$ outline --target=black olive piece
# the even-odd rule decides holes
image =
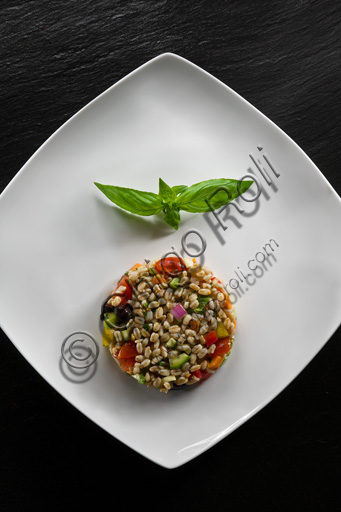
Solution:
[[[126,304],[123,306],[117,306],[115,311],[117,315],[119,321],[123,323],[123,324],[127,324],[132,317],[133,319],[134,314],[133,312],[133,308],[130,304]]]

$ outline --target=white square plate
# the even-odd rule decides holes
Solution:
[[[164,54],[142,66],[100,95],[67,122],[35,153],[0,196],[0,315],[1,327],[26,359],[62,396],[109,433],[154,462],[169,468],[181,465],[208,449],[251,417],[286,387],[325,344],[340,323],[341,299],[341,243],[338,235],[341,222],[340,198],[308,157],[287,135],[231,89],[195,65],[173,54]],[[205,263],[232,288],[238,319],[236,342],[226,365],[204,385],[184,392],[163,394],[140,385],[120,371],[101,342],[99,315],[101,303],[119,277],[136,262],[159,257],[174,248],[180,252],[181,238],[189,229],[198,229],[206,239]],[[252,169],[262,186],[260,198],[252,203],[237,199],[243,214],[231,206],[219,215],[227,229],[223,229],[213,214],[183,214],[179,230],[175,232],[160,219],[135,217],[115,207],[93,185],[93,181],[157,192],[159,176],[170,185],[191,184],[211,178],[240,178]],[[61,343],[72,331],[85,331],[92,334],[100,346],[99,357],[95,363],[83,371],[73,369],[61,357]],[[192,247],[200,245],[198,237],[193,234],[187,238]],[[244,198],[254,199],[249,191]]]

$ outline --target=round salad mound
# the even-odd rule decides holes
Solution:
[[[172,256],[135,265],[121,277],[116,287],[102,305],[101,317],[104,327],[103,344],[109,347],[110,353],[121,369],[141,383],[158,389],[164,393],[182,386],[196,384],[206,380],[221,367],[229,356],[234,340],[236,325],[235,311],[222,282],[205,266],[200,267],[195,258],[181,258]]]

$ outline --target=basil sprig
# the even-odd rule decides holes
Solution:
[[[222,178],[203,181],[190,186],[182,185],[171,187],[159,177],[159,193],[157,194],[150,192],[140,191],[135,189],[109,185],[103,185],[95,182],[95,185],[114,203],[121,208],[137,215],[146,216],[156,215],[162,211],[164,221],[177,231],[180,221],[180,212],[181,210],[193,213],[202,213],[218,209],[242,194],[252,185],[253,181],[242,181]]]

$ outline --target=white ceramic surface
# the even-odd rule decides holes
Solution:
[[[283,132],[231,89],[195,65],[173,54],[164,54],[142,66],[100,95],[67,122],[34,154],[0,196],[0,326],[26,359],[62,396],[109,433],[156,463],[169,468],[181,465],[209,448],[250,418],[288,385],[324,345],[339,325],[341,307],[341,243],[339,233],[341,222],[340,198],[304,152]],[[238,318],[236,342],[228,362],[214,377],[196,389],[166,395],[140,385],[120,371],[101,343],[99,316],[101,303],[118,277],[137,261],[160,256],[171,250],[171,245],[180,252],[182,235],[192,228],[199,229],[206,239],[205,262],[226,282],[237,285],[235,270],[250,275],[247,282],[241,277],[234,299]],[[160,219],[135,217],[116,208],[93,185],[94,181],[157,192],[159,175],[170,185],[189,184],[215,177],[241,178],[251,167],[264,187],[258,202],[238,201],[245,211],[243,215],[231,206],[225,232],[212,214],[183,214],[179,230],[175,232]],[[80,372],[69,367],[61,357],[61,343],[70,332],[79,330],[91,333],[100,345],[99,359],[87,370]],[[249,154],[260,161],[273,183],[270,187],[254,165]],[[267,250],[272,256],[252,274],[248,267],[255,267],[255,254],[260,261]],[[192,233],[187,242],[199,241]],[[265,246],[272,238],[272,248]]]

